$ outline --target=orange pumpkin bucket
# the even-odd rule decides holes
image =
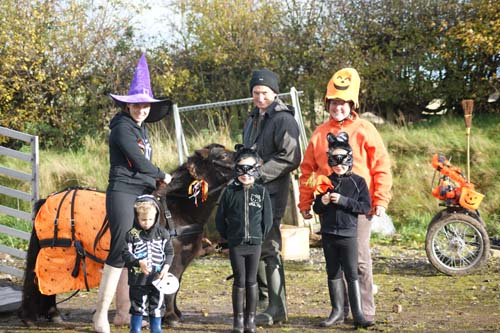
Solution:
[[[461,193],[459,201],[460,206],[472,210],[477,210],[481,202],[484,197],[484,195],[474,190],[473,188],[469,187],[463,187]]]

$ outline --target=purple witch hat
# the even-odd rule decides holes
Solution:
[[[109,94],[120,107],[125,107],[126,104],[151,103],[151,108],[150,113],[144,122],[155,122],[160,120],[169,113],[172,105],[171,101],[167,99],[155,99],[152,92],[150,81],[149,69],[147,64],[145,54],[142,55],[135,70],[133,79],[129,88],[128,95],[121,95]]]

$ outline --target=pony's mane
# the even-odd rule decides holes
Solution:
[[[168,198],[168,196],[175,196],[186,195],[188,186],[193,179],[189,170],[186,162],[176,168],[172,174],[172,181],[166,186],[164,186],[164,191],[159,192],[166,194]],[[161,185],[160,188],[161,191]]]

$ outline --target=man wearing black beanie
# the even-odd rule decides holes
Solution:
[[[292,106],[286,104],[278,97],[279,89],[278,75],[267,69],[260,69],[253,72],[249,85],[255,107],[248,118],[243,129],[243,142],[246,147],[253,147],[263,160],[260,180],[270,194],[273,212],[273,225],[262,246],[261,261],[259,265],[259,287],[262,291],[267,286],[267,291],[269,303],[265,311],[256,317],[257,325],[270,325],[288,320],[285,289],[285,278],[282,259],[280,253],[282,247],[280,226],[287,204],[290,180],[290,173],[299,166],[301,159],[301,154],[299,142],[299,129],[294,117],[294,110]],[[256,293],[257,289],[253,286],[247,286],[247,292]],[[247,295],[247,299],[256,299],[257,295]]]
[[[252,75],[250,82],[250,90],[251,94],[255,85],[261,85],[269,87],[274,93],[279,94],[279,88],[278,79],[277,75],[273,72],[267,69],[263,69],[261,70],[255,70]]]

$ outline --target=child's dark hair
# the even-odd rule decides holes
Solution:
[[[236,144],[234,148],[236,152],[235,151],[234,158],[234,163],[236,164],[240,161],[246,158],[250,157],[254,159],[260,166],[261,162],[261,159],[253,147],[246,147],[242,144]]]
[[[246,147],[241,144],[235,145],[235,151],[234,160],[235,163],[234,168],[235,178],[246,174],[255,178],[256,179],[260,178],[261,175],[260,168],[262,161],[255,149]],[[251,158],[255,160],[255,165],[240,165],[239,162],[247,158]]]

